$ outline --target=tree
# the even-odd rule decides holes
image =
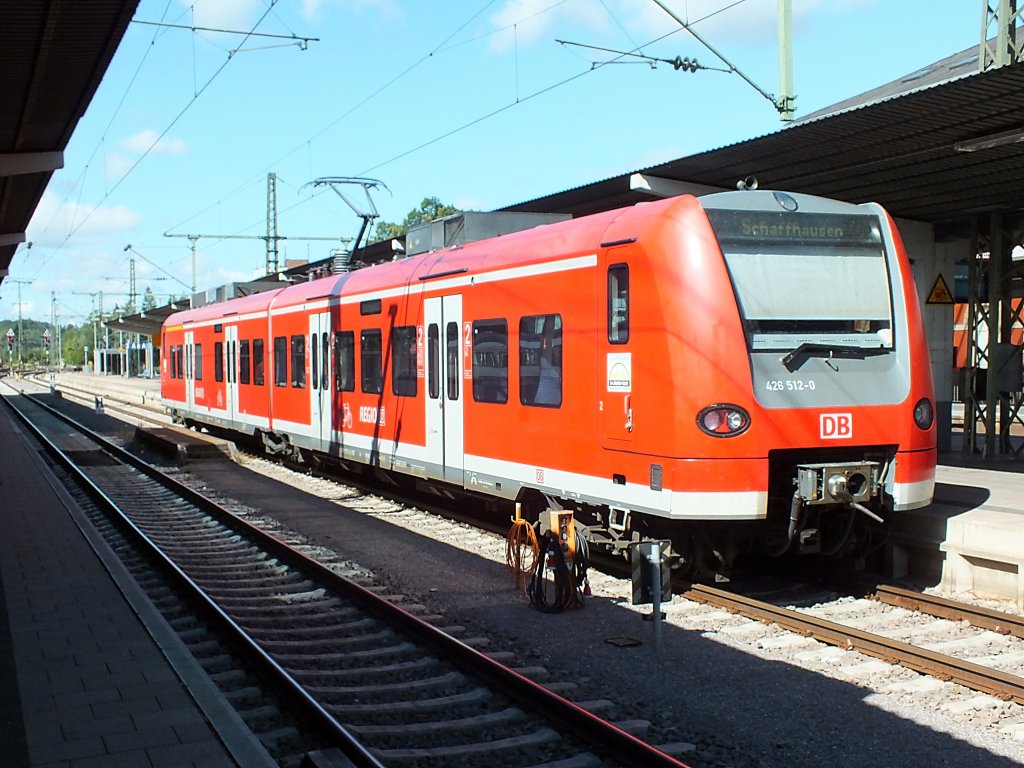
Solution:
[[[375,227],[371,242],[377,242],[400,237],[406,234],[411,227],[457,213],[458,209],[450,205],[443,203],[436,196],[424,198],[419,207],[410,211],[401,224],[378,221]]]
[[[143,312],[150,311],[156,308],[156,300],[151,287],[147,286],[144,292],[141,308]]]

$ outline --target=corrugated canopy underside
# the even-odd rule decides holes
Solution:
[[[1024,143],[1013,143],[969,152],[956,150],[957,143],[1010,131],[1024,130],[1024,65],[1019,64],[979,73],[968,50],[866,94],[799,121],[769,135],[643,169],[646,175],[734,190],[739,179],[754,175],[762,188],[783,189],[821,195],[857,203],[871,201],[882,203],[894,215],[955,228],[970,222],[971,214],[990,211],[1009,212],[1024,209]],[[649,197],[629,189],[629,173],[511,206],[505,210],[549,211],[579,215],[631,204]]]
[[[59,167],[59,155],[65,148],[79,120],[93,96],[134,13],[138,0],[16,0],[0,3],[0,281],[6,273],[19,242],[41,198],[55,167]]]

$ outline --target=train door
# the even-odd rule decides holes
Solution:
[[[234,325],[225,326],[225,340],[224,351],[225,359],[226,401],[225,405],[228,419],[234,421],[238,412],[238,396],[237,364],[238,328]]]
[[[426,421],[426,458],[430,475],[459,485],[463,484],[463,405],[464,387],[462,359],[462,296],[456,295],[425,299],[424,306],[427,364]]]
[[[193,410],[195,406],[195,388],[194,365],[194,333],[191,331],[185,331],[184,335],[185,353],[184,351],[185,373],[186,403],[189,410]]]
[[[633,399],[637,394],[633,389],[634,345],[630,333],[630,271],[624,248],[610,250],[604,261],[606,268],[599,278],[603,284],[599,286],[600,310],[601,345],[599,393],[602,427],[602,443],[609,447],[621,447],[631,443],[633,432]]]
[[[332,440],[331,379],[330,328],[330,313],[315,313],[309,317],[310,349],[310,393],[311,435],[314,441],[319,441],[320,450],[329,451]]]

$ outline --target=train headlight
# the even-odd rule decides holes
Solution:
[[[750,425],[750,418],[747,412],[738,406],[729,404],[717,404],[703,408],[697,415],[697,425],[704,433],[716,437],[727,437],[736,436],[746,431]]]
[[[925,430],[930,428],[934,420],[934,409],[931,401],[927,398],[922,398],[915,406],[913,413],[914,422],[920,429]]]

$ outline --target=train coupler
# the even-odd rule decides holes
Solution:
[[[870,461],[861,462],[843,462],[801,465],[797,467],[796,492],[803,504],[809,505],[865,503],[878,495],[880,486],[879,481],[879,463]]]

